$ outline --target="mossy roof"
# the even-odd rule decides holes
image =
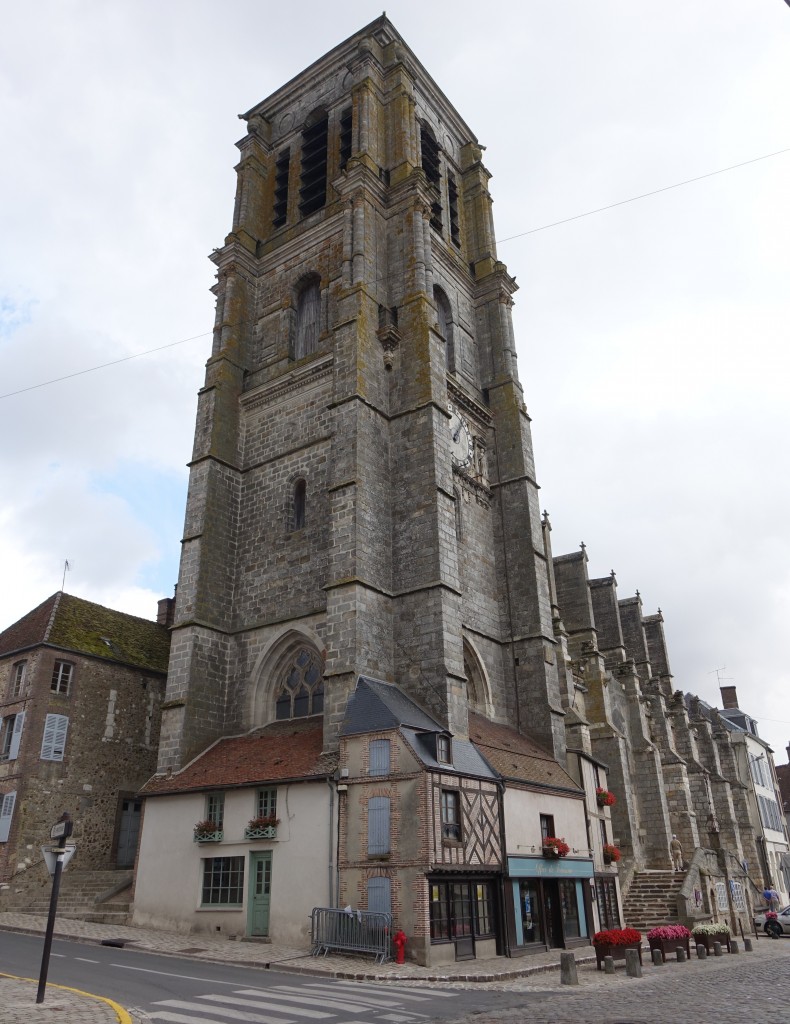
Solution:
[[[167,673],[170,642],[169,629],[155,622],[112,609],[59,591],[0,634],[0,656],[41,644],[45,644],[161,673]]]

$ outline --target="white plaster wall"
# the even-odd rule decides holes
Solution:
[[[333,865],[337,837],[334,828],[330,838],[329,788],[326,782],[277,786],[277,841],[244,841],[244,828],[255,814],[256,788],[225,791],[224,841],[202,845],[193,841],[193,824],[205,818],[205,793],[147,798],[138,857],[133,924],[186,932],[207,931],[237,936],[246,935],[250,852],[272,850],[272,877],[269,933],[273,941],[304,948],[309,944],[311,910],[317,906],[330,906],[330,860]],[[245,856],[244,904],[241,909],[200,908],[203,857]]]
[[[540,856],[542,851],[540,824],[540,814],[553,815],[557,837],[564,838],[571,848],[570,857],[578,856],[587,857],[589,848],[585,824],[584,802],[579,799],[564,798],[554,794],[544,794],[507,788],[504,794],[504,809],[507,856]]]

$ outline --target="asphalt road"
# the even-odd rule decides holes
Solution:
[[[48,982],[65,985],[110,998],[127,1007],[145,1011],[153,1020],[178,1024],[232,1024],[236,1022],[276,1024],[424,1024],[428,1020],[457,1018],[471,1012],[490,1012],[523,1007],[535,994],[494,992],[489,989],[468,990],[352,982],[202,961],[55,939],[49,969]],[[37,978],[40,972],[43,938],[0,931],[0,970],[14,975]]]

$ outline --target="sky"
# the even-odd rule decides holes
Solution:
[[[790,478],[786,450],[790,434],[790,188],[790,125],[790,7],[782,0],[671,0],[655,5],[622,0],[525,0],[457,3],[391,2],[386,13],[486,148],[500,257],[520,283],[514,312],[520,375],[532,423],[541,500],[551,516],[554,555],[586,546],[592,578],[616,572],[620,597],[641,593],[644,613],[663,612],[675,686],[720,706],[719,684],[732,686],[783,764],[790,739],[790,690],[783,646],[790,613]],[[382,12],[366,2],[281,4],[265,0],[39,0],[6,8],[0,43],[0,465],[0,630],[61,588],[65,560],[67,591],[134,614],[155,617],[157,598],[171,595],[177,574],[195,410],[211,339],[213,266],[206,257],[230,230],[241,124],[236,117]],[[672,185],[740,164],[747,164],[677,188]]]

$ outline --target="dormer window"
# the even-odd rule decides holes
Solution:
[[[449,736],[441,734],[436,737],[436,753],[437,761],[441,764],[452,764],[451,749],[451,740]]]

